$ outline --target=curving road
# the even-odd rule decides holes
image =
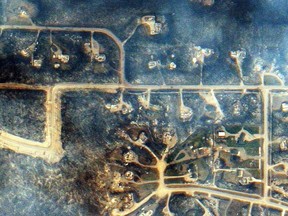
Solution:
[[[258,85],[166,85],[133,85],[126,82],[125,77],[125,56],[124,43],[109,30],[102,28],[85,28],[69,27],[37,26],[1,25],[0,30],[4,31],[9,29],[20,30],[43,31],[58,31],[81,32],[94,32],[104,34],[113,40],[118,47],[119,51],[119,66],[118,71],[120,84],[93,84],[65,83],[57,84],[53,86],[29,85],[13,83],[0,83],[0,89],[38,90],[46,92],[46,101],[45,105],[46,109],[45,140],[43,143],[21,138],[0,130],[0,147],[10,149],[18,153],[29,155],[35,157],[39,157],[50,163],[55,163],[61,160],[64,154],[61,141],[61,128],[62,124],[61,117],[61,94],[64,92],[73,91],[90,90],[107,92],[111,93],[115,93],[119,90],[137,90],[144,91],[163,90],[179,92],[180,90],[209,91],[237,91],[244,92],[251,90],[256,90],[262,93],[263,107],[263,134],[262,159],[263,193],[261,196],[206,186],[191,184],[181,185],[170,185],[166,189],[174,193],[204,193],[210,196],[247,201],[253,204],[264,205],[268,207],[276,208],[284,212],[288,210],[288,204],[271,198],[269,187],[269,118],[269,95],[271,91],[277,90],[288,91],[288,87],[281,85],[270,86]]]

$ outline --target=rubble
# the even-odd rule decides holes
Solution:
[[[156,21],[156,17],[154,16],[148,15],[141,18],[141,24],[142,24],[148,27],[149,31],[149,34],[152,35],[156,35],[161,33],[162,31],[162,24],[157,22]]]

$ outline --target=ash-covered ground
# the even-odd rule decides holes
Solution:
[[[194,45],[214,49],[215,55],[204,64],[203,83],[211,85],[239,84],[239,78],[236,72],[234,63],[229,57],[229,52],[244,48],[247,53],[243,66],[244,84],[258,85],[260,81],[258,75],[251,72],[256,62],[264,70],[274,65],[274,73],[285,81],[288,80],[287,49],[288,2],[284,0],[216,0],[211,7],[187,0],[149,0],[145,1],[139,0],[130,1],[124,0],[85,0],[81,1],[59,0],[2,0],[0,7],[2,13],[1,24],[11,24],[30,25],[32,21],[20,21],[16,18],[20,8],[25,6],[30,14],[33,24],[55,26],[101,27],[109,29],[122,40],[126,39],[136,26],[138,19],[145,15],[157,15],[165,20],[165,33],[148,40],[144,27],[140,26],[125,47],[126,53],[126,80],[133,84],[198,84],[200,79],[199,71],[191,71],[187,63],[190,59],[188,45]],[[178,129],[180,141],[184,141],[200,125],[210,129],[215,115],[215,110],[204,103],[199,96],[185,96],[184,102],[194,110],[193,121],[180,124],[170,112],[178,112],[174,105],[178,103],[177,95],[152,97],[152,102],[160,103],[164,111],[154,114],[142,112],[141,115],[124,116],[111,114],[105,107],[106,103],[116,103],[118,98],[110,96],[101,97],[97,94],[91,96],[90,93],[70,93],[62,97],[62,139],[65,156],[58,164],[50,165],[41,160],[4,150],[0,150],[0,215],[10,216],[43,215],[101,215],[99,199],[104,193],[97,190],[97,174],[107,162],[106,154],[122,142],[115,136],[115,128],[120,128],[132,122],[142,122],[165,117],[164,125],[173,122]],[[70,70],[50,73],[50,65],[44,67],[46,71],[33,71],[28,74],[25,68],[29,61],[15,58],[19,47],[16,42],[17,34],[7,31],[2,34],[7,38],[0,43],[0,70],[0,76],[3,82],[21,82],[31,84],[43,83],[50,84],[63,82],[118,83],[115,70],[118,65],[117,60],[118,52],[114,53],[115,49],[110,43],[112,60],[104,71],[111,71],[108,79],[105,73],[95,74],[89,67],[85,73],[76,74],[84,68],[81,55],[71,57],[75,60]],[[6,93],[0,95],[0,120],[1,128],[21,137],[42,141],[45,118],[44,96],[31,93]],[[261,96],[249,96],[239,99],[237,95],[233,97],[224,93],[216,94],[226,115],[225,124],[234,121],[242,125],[247,119],[248,124],[261,124]],[[204,212],[190,199],[177,196],[171,199],[171,208],[176,212],[181,208],[177,215],[199,215]],[[178,71],[163,70],[155,73],[147,70],[146,64],[151,55],[164,61],[174,52]],[[66,35],[58,34],[58,40],[69,48],[69,43],[90,39],[87,35],[82,36],[72,35],[68,40]],[[245,116],[231,117],[231,104],[238,107],[237,100],[245,105],[240,107]],[[233,202],[227,213],[243,213],[241,204]],[[39,37],[45,39],[44,46],[50,35],[45,32]],[[259,209],[253,208],[253,215],[258,215]],[[127,96],[127,101],[135,101],[132,96]],[[73,47],[72,51],[76,53],[81,49]],[[164,110],[166,104],[170,104],[170,110]],[[16,50],[8,50],[11,43]],[[31,40],[36,36],[31,35],[25,38]],[[227,202],[223,206],[228,207]],[[263,212],[269,212],[261,208]]]

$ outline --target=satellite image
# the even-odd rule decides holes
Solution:
[[[0,0],[0,216],[213,216],[288,216],[288,0],[51,0]]]

